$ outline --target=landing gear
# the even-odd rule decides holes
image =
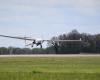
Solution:
[[[33,47],[35,45],[33,44],[30,46]]]
[[[42,44],[40,44],[40,48],[42,48]]]
[[[39,44],[41,49],[42,47],[42,43],[38,43],[35,45],[39,46]]]
[[[33,40],[31,47],[35,46],[33,45],[36,44],[36,40]]]
[[[55,53],[58,54],[58,50],[59,46],[58,43],[54,43],[56,42],[52,43],[54,47]]]

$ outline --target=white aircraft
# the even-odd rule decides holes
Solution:
[[[81,42],[82,41],[81,38],[78,40],[49,40],[37,39],[32,38],[28,37],[19,37],[15,36],[17,37],[13,36],[1,35],[0,36],[1,37],[13,38],[16,39],[24,40],[26,41],[24,42],[29,41],[33,42],[25,46],[27,46],[31,45],[31,47],[33,47],[35,43],[36,46],[40,46],[42,48],[43,41],[44,42],[46,42],[44,41],[53,43],[62,42]]]

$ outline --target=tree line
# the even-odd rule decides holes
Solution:
[[[84,33],[80,33],[76,30],[72,30],[72,31],[66,34],[63,34],[56,37],[55,36],[51,39],[54,40],[58,40],[56,39],[61,40],[77,40],[81,39],[83,41],[79,42],[61,42],[57,43],[59,47],[58,48],[58,53],[62,54],[73,53],[81,53],[79,52],[88,53],[100,53],[100,34],[92,34]]]
[[[84,33],[80,33],[76,30],[72,30],[71,32],[64,34],[60,34],[62,35],[52,37],[51,40],[77,40],[81,39],[83,41],[79,42],[55,42],[51,43],[53,42],[49,43],[51,42],[48,43],[48,47],[44,49],[43,47],[43,49],[37,48],[30,49],[28,48],[22,48],[8,47],[9,48],[4,47],[0,47],[0,54],[72,54],[87,53],[100,53],[100,34],[92,34]]]

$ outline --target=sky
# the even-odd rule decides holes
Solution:
[[[54,36],[61,35],[59,34],[67,33],[74,29],[77,29],[80,33],[84,32],[93,34],[100,33],[100,0],[0,0],[0,34],[3,35],[18,36],[22,36],[20,37],[26,36],[34,38],[38,38],[49,39]],[[0,37],[0,47],[2,46],[7,47],[11,46],[18,47],[24,47],[24,41],[17,40],[13,39],[3,38]]]

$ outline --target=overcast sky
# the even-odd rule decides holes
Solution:
[[[94,34],[95,33],[99,33],[100,31],[100,0],[0,0],[0,34],[15,36],[26,36],[24,35],[31,37],[36,38],[40,37],[45,39],[49,39],[53,36],[69,32],[74,29],[76,29],[80,32],[85,32]],[[0,46],[9,46],[24,47],[24,41],[10,39],[4,38],[0,38]]]

